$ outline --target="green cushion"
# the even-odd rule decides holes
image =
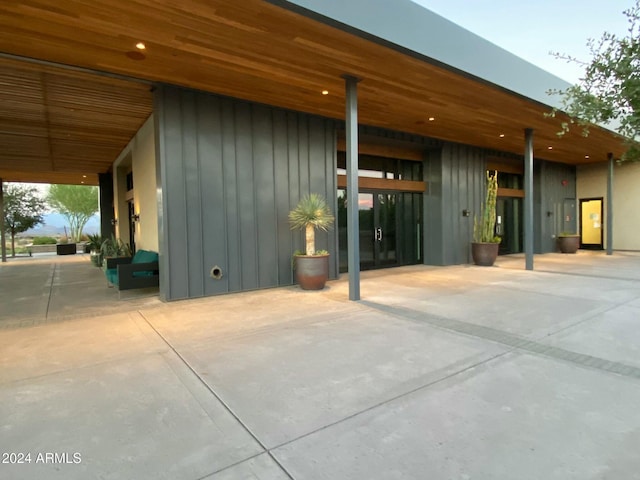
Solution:
[[[158,253],[141,249],[137,251],[133,258],[131,263],[135,264],[136,263],[149,263],[158,261]]]
[[[108,281],[114,285],[118,286],[118,280],[117,269],[107,269],[105,270],[105,274],[106,276]]]
[[[150,263],[158,261],[158,253],[140,249],[142,250],[138,250],[132,260],[132,264],[139,263]],[[133,272],[133,277],[154,276],[154,271],[142,271],[138,272]]]

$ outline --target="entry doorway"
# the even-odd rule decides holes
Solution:
[[[523,215],[522,198],[516,197],[498,197],[496,203],[496,235],[501,237],[501,241],[499,247],[499,254],[503,255],[523,252]]]
[[[395,193],[372,193],[367,192],[358,194],[359,226],[360,264],[362,269],[380,268],[387,266],[393,266],[398,264],[398,257],[396,249],[396,211],[397,199]]]
[[[358,196],[360,266],[360,270],[366,270],[419,263],[422,258],[422,195],[409,192],[377,191],[361,191]],[[346,200],[346,189],[338,189],[339,272],[346,272],[348,268]]]
[[[581,248],[588,249],[603,250],[603,244],[602,222],[603,218],[603,197],[598,198],[580,199],[580,226]]]

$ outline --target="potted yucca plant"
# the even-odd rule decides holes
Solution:
[[[295,209],[291,210],[288,217],[292,230],[305,230],[305,253],[294,253],[294,266],[296,274],[296,279],[303,290],[318,290],[323,289],[328,278],[329,272],[329,253],[323,250],[315,251],[315,229],[326,231],[333,225],[334,218],[324,198],[320,194],[312,193],[302,198]]]
[[[498,185],[497,178],[497,170],[491,174],[488,170],[486,173],[486,193],[485,202],[481,211],[481,220],[474,216],[474,227],[472,249],[472,257],[475,264],[481,266],[492,266],[497,258],[499,246],[501,238],[495,235],[496,219],[496,204]]]

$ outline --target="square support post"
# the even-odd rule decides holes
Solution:
[[[525,132],[524,177],[524,189],[525,193],[524,204],[524,242],[526,270],[534,270],[534,233],[533,220],[534,216],[533,185],[533,129],[527,128]]]
[[[6,252],[5,225],[4,224],[4,204],[3,181],[0,177],[0,240],[1,260],[3,263],[7,261]]]
[[[606,254],[611,256],[613,252],[613,215],[614,217],[613,208],[613,187],[614,165],[613,153],[608,153],[608,165],[607,188],[607,204],[606,211],[607,215],[606,228],[607,237]]]
[[[358,120],[357,87],[358,79],[351,76],[345,75],[346,105],[346,159],[347,181],[347,241],[348,263],[349,293],[349,300],[354,301],[360,300],[360,262],[359,241],[358,174]]]

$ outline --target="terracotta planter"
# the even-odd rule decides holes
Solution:
[[[329,254],[325,255],[318,255],[314,256],[298,255],[294,256],[296,280],[302,289],[307,290],[319,290],[323,289],[328,278],[329,274]]]
[[[499,243],[475,243],[475,241],[472,245],[472,257],[475,264],[479,266],[492,266],[497,258],[499,246]]]
[[[572,254],[576,253],[580,246],[580,236],[576,235],[571,236],[558,236],[558,247],[562,253]]]

